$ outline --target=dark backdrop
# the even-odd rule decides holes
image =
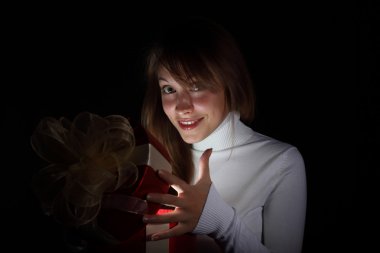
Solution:
[[[362,208],[372,199],[362,194],[360,201],[356,200],[359,183],[364,180],[364,193],[372,192],[375,187],[369,183],[371,178],[378,175],[370,169],[370,162],[373,158],[378,122],[374,91],[376,72],[374,62],[376,32],[373,21],[377,19],[372,4],[350,5],[327,4],[315,6],[311,4],[293,4],[289,3],[278,5],[268,3],[249,6],[214,5],[191,8],[184,6],[171,6],[174,10],[151,6],[105,10],[100,6],[83,7],[19,6],[10,8],[5,24],[2,50],[4,54],[3,69],[5,78],[2,85],[1,100],[2,178],[1,188],[3,217],[2,228],[5,240],[15,251],[24,247],[41,252],[59,252],[62,248],[61,235],[57,225],[42,214],[30,188],[30,178],[43,164],[30,147],[29,139],[40,118],[47,116],[72,118],[81,111],[88,111],[102,115],[119,114],[138,119],[144,92],[142,66],[144,48],[148,45],[160,17],[171,18],[175,21],[175,11],[183,11],[187,14],[208,16],[219,22],[232,32],[240,44],[252,74],[257,94],[257,117],[251,126],[258,131],[297,146],[305,158],[308,184],[308,208],[305,235],[304,252],[337,252],[343,249],[351,249],[356,242],[365,247],[371,246],[370,235],[363,225],[372,222],[373,208]]]

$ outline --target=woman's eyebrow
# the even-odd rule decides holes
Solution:
[[[168,82],[165,78],[161,77],[158,77],[158,81],[163,81]]]

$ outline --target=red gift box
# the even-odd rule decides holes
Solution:
[[[98,226],[120,241],[117,243],[101,244],[95,245],[95,251],[100,252],[114,253],[129,252],[143,253],[184,252],[194,252],[194,236],[190,235],[186,235],[159,241],[146,241],[146,235],[175,226],[175,224],[162,224],[156,225],[150,224],[146,225],[142,220],[143,213],[150,214],[157,214],[173,211],[169,209],[164,209],[158,204],[146,202],[145,200],[147,193],[168,193],[170,186],[160,178],[157,173],[158,170],[165,170],[171,172],[170,158],[165,149],[159,142],[139,125],[134,127],[134,132],[136,140],[136,145],[133,152],[130,157],[129,160],[138,166],[139,172],[139,179],[134,189],[120,187],[117,191],[105,195],[101,210],[97,218]]]
[[[72,122],[63,117],[58,120],[50,117],[43,119],[33,134],[31,140],[32,147],[40,157],[51,164],[39,171],[32,180],[35,192],[40,199],[43,208],[47,214],[52,216],[66,228],[68,238],[74,238],[75,242],[84,240],[90,252],[105,252],[109,253],[128,252],[145,252],[149,253],[158,252],[193,252],[193,236],[187,235],[160,241],[146,242],[146,235],[158,231],[169,228],[169,224],[159,225],[147,225],[142,222],[142,215],[147,214],[154,214],[164,211],[159,204],[149,203],[144,199],[149,192],[168,193],[170,186],[157,175],[157,170],[166,170],[171,172],[170,159],[164,147],[138,124],[132,127],[127,119],[119,115],[103,117],[85,112],[78,115]],[[76,246],[68,242],[68,247]]]
[[[137,166],[138,170],[138,178],[131,188],[129,180],[120,186],[116,191],[105,193],[103,197],[100,212],[97,214],[95,232],[96,236],[93,236],[94,231],[87,231],[91,250],[97,252],[137,252],[146,253],[146,225],[142,221],[143,214],[154,214],[158,212],[160,205],[153,203],[148,203],[145,199],[147,194],[151,192],[167,193],[170,186],[160,178],[156,173],[158,169],[166,170],[171,172],[170,159],[166,151],[158,141],[154,138],[138,124],[133,129],[135,140],[135,146],[128,160]]]

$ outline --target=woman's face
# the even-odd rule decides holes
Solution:
[[[216,92],[211,92],[210,90],[200,89],[195,86],[191,88],[181,86],[171,75],[166,69],[161,68],[158,74],[159,85],[161,90],[162,103],[163,109],[168,118],[178,131],[185,142],[190,144],[199,142],[204,139],[215,130],[224,119],[227,113],[224,90],[220,90]]]

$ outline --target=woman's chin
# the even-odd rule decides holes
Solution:
[[[182,136],[183,141],[189,144],[193,144],[199,142],[203,139],[205,139],[198,135],[193,135],[185,134],[181,133],[181,138]]]

